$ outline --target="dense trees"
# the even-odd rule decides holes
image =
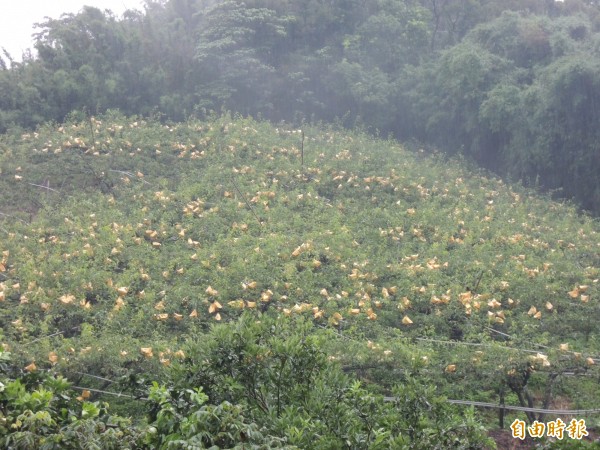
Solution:
[[[18,62],[5,57],[0,68],[0,132],[14,125],[32,127],[46,120],[61,120],[72,110],[102,111],[116,107],[129,114],[149,114],[158,112],[175,121],[223,108],[276,120],[340,120],[349,126],[360,123],[403,140],[416,139],[451,153],[462,152],[497,173],[556,191],[566,198],[574,197],[587,209],[600,212],[597,136],[597,68],[599,12],[596,2],[577,0],[558,2],[550,0],[507,1],[491,0],[371,0],[236,1],[148,0],[143,11],[129,11],[121,18],[93,7],[41,23],[35,46],[38,55]]]
[[[595,174],[599,173],[597,131],[591,124],[598,121],[598,67],[592,42],[587,39],[593,26],[588,19],[581,16],[556,19],[524,16],[513,12],[506,12],[498,19],[478,26],[459,44],[447,50],[434,63],[436,75],[432,80],[425,80],[423,84],[431,99],[429,107],[416,112],[427,125],[422,135],[441,146],[449,142],[455,150],[461,146],[484,166],[529,183],[537,183],[546,189],[561,189],[564,196],[577,198],[585,208],[597,212],[600,206],[598,192],[600,185]]]
[[[323,350],[327,333],[315,333],[311,322],[300,319],[257,320],[249,315],[243,315],[238,321],[214,327],[199,340],[187,338],[186,360],[152,375],[163,380],[141,385],[143,396],[135,397],[125,394],[130,412],[138,409],[136,422],[112,412],[109,403],[96,400],[98,390],[77,388],[53,370],[42,372],[31,366],[24,372],[13,366],[10,353],[0,348],[0,444],[11,449],[84,449],[259,448],[282,448],[423,449],[434,448],[485,449],[493,445],[472,410],[465,413],[445,402],[443,397],[409,377],[399,381],[394,402],[386,402],[344,373],[338,364],[329,360]]]

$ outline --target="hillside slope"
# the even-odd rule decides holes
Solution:
[[[53,367],[70,377],[82,372],[110,378],[126,374],[158,372],[183,353],[186,339],[204,333],[212,323],[231,321],[245,311],[258,316],[305,316],[319,329],[332,329],[327,354],[385,393],[398,372],[414,370],[449,397],[497,401],[499,394],[515,405],[530,400],[549,408],[559,398],[565,408],[595,408],[600,402],[592,377],[598,377],[598,279],[600,275],[600,227],[596,221],[577,215],[574,208],[549,201],[523,189],[468,171],[458,162],[435,155],[408,152],[393,141],[377,140],[365,134],[307,127],[303,130],[277,129],[266,123],[224,116],[202,123],[192,121],[168,125],[111,114],[86,121],[46,127],[22,136],[4,134],[0,143],[0,307],[1,343],[12,352],[19,366]]]

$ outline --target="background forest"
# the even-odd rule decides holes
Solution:
[[[585,0],[345,0],[251,0],[245,1],[172,0],[147,2],[144,11],[128,11],[119,19],[109,12],[86,7],[78,15],[66,15],[40,23],[35,45],[36,55],[28,54],[21,63],[5,54],[0,67],[0,133],[14,126],[29,128],[49,120],[62,121],[74,108],[96,114],[115,107],[127,114],[160,114],[164,119],[181,120],[193,115],[202,118],[208,110],[226,110],[294,123],[337,120],[348,127],[359,125],[406,142],[413,141],[436,147],[451,154],[459,153],[508,179],[521,181],[567,199],[575,199],[583,208],[596,214],[600,213],[600,127],[600,9],[597,1]]]

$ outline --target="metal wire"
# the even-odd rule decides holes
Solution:
[[[530,412],[560,415],[572,415],[576,416],[594,414],[600,413],[600,409],[576,410],[547,409],[505,405],[500,405],[492,403],[463,400],[448,399],[446,401],[453,404],[465,405],[507,410]],[[397,401],[395,397],[384,397],[384,401],[389,402]]]

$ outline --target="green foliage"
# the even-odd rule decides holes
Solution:
[[[599,13],[597,2],[518,0],[436,0],[418,1],[298,0],[198,1],[147,2],[143,12],[128,11],[121,19],[92,7],[41,23],[36,45],[38,56],[0,62],[0,159],[0,445],[10,448],[163,448],[480,448],[488,444],[474,412],[450,408],[444,397],[543,407],[596,408],[599,402],[596,382],[598,374],[598,222],[522,188],[465,169],[470,160],[507,177],[570,199],[594,213],[600,210],[599,161],[597,156]],[[416,141],[413,152],[359,132],[306,124],[322,120]],[[239,117],[239,113],[290,122],[302,130]],[[539,443],[548,448],[585,447],[586,443]],[[491,428],[497,419],[483,412],[478,418]],[[430,150],[435,145],[458,158],[450,159]],[[70,384],[95,389],[86,393],[69,389]],[[542,416],[526,413],[529,423]],[[586,417],[590,429],[598,419]]]
[[[19,449],[128,449],[140,444],[143,431],[131,427],[131,421],[108,413],[108,404],[104,402],[88,402],[82,397],[76,398],[76,394],[70,389],[70,382],[59,376],[31,373],[15,379],[0,377],[0,443],[4,448]]]
[[[410,380],[397,390],[400,396],[395,403],[387,403],[341,373],[339,366],[328,361],[322,350],[326,345],[325,335],[314,331],[308,322],[301,319],[275,320],[268,318],[259,322],[245,314],[237,322],[214,327],[204,340],[189,343],[186,349],[187,358],[180,364],[174,365],[169,378],[175,387],[172,393],[155,385],[150,398],[160,406],[154,423],[179,428],[181,434],[195,433],[194,439],[216,435],[215,431],[206,431],[190,421],[205,421],[209,415],[234,414],[236,418],[220,419],[228,425],[227,440],[244,436],[250,443],[265,436],[272,436],[271,446],[277,441],[301,448],[337,448],[345,446],[352,448],[416,448],[431,448],[460,443],[465,448],[476,448],[487,443],[481,427],[472,415],[463,416],[441,405],[444,400],[436,399],[433,392]],[[219,402],[223,398],[220,408],[190,414],[190,402],[200,406],[209,399]],[[424,414],[419,424],[429,424],[419,433],[411,434],[411,414]],[[207,396],[184,387],[198,385],[212,394]],[[422,403],[417,405],[409,403],[405,396],[418,397]],[[436,410],[428,410],[430,402],[437,402]],[[240,423],[244,418],[251,421],[253,427]],[[321,437],[318,443],[313,440],[316,435]],[[179,401],[172,398],[176,391]],[[426,444],[420,444],[427,434]],[[182,420],[181,413],[188,416]]]
[[[34,371],[15,380],[3,380],[0,396],[0,443],[9,448],[162,448],[342,448],[448,448],[480,448],[490,444],[483,434],[483,429],[471,414],[463,415],[452,411],[433,392],[410,379],[395,391],[397,397],[394,403],[387,403],[341,373],[340,367],[326,358],[315,343],[323,339],[322,333],[312,333],[310,324],[302,320],[268,320],[259,322],[246,315],[235,322],[215,327],[200,341],[187,341],[189,356],[170,370],[167,384],[152,383],[148,395],[149,411],[146,424],[132,424],[130,420],[108,414],[108,403],[86,401],[89,391],[76,398],[65,379],[47,374],[39,375]],[[202,391],[206,385],[217,397],[226,396],[231,400],[214,401]]]
[[[279,447],[277,439],[268,439],[264,437],[253,423],[248,423],[242,414],[242,408],[226,402],[216,406],[207,405],[208,398],[200,389],[171,392],[165,387],[155,383],[150,390],[149,400],[156,405],[157,414],[149,429],[146,443],[153,448],[240,448],[246,445],[263,444],[263,448],[275,448]]]
[[[0,133],[16,126],[31,128],[47,121],[61,122],[74,110],[98,113],[117,108],[129,115],[159,115],[167,120],[185,121],[189,116],[206,117],[210,111],[230,110],[246,115],[296,123],[335,120],[347,127],[361,126],[405,140],[419,140],[453,154],[459,152],[497,173],[576,201],[585,209],[597,214],[600,207],[594,127],[598,115],[594,75],[600,15],[597,2],[557,2],[537,0],[415,0],[362,2],[357,0],[247,1],[216,1],[173,0],[146,3],[144,11],[128,11],[121,18],[92,7],[40,23],[35,45],[37,56],[27,55],[22,63],[6,55],[0,67]]]
[[[407,434],[410,436],[411,444],[409,448],[419,449],[438,448],[479,449],[489,448],[493,445],[490,440],[485,438],[485,429],[476,421],[474,409],[468,409],[464,415],[458,416],[443,399],[436,396],[434,387],[425,387],[417,380],[411,377],[394,389],[395,405],[401,418],[402,416],[406,423]]]
[[[257,105],[269,97],[268,84],[269,75],[274,71],[272,64],[276,61],[270,61],[270,53],[286,35],[286,19],[277,17],[275,11],[265,8],[250,8],[236,1],[225,1],[204,12],[203,19],[204,25],[200,34],[199,43],[196,50],[196,59],[201,66],[210,67],[211,71],[200,87],[200,91],[209,92],[214,102],[208,106],[215,108],[224,105],[245,113],[265,110],[264,105]]]
[[[47,125],[33,133],[4,135],[0,163],[3,196],[0,259],[0,319],[3,346],[13,357],[3,370],[16,380],[23,370],[54,370],[80,386],[143,398],[152,380],[168,391],[164,406],[173,405],[183,424],[187,406],[200,414],[231,417],[232,428],[221,438],[234,447],[240,429],[261,439],[307,448],[316,434],[329,436],[323,446],[355,445],[388,447],[406,439],[406,428],[381,398],[410,377],[438,387],[435,396],[464,399],[550,406],[556,397],[567,398],[574,408],[593,408],[598,400],[592,381],[597,373],[598,342],[594,334],[599,271],[597,223],[569,207],[538,198],[525,189],[468,172],[460,161],[408,152],[394,142],[377,140],[368,135],[307,126],[300,132],[248,119],[221,117],[168,125],[114,113],[83,120],[76,115],[60,126]],[[467,416],[434,410],[419,433],[448,442],[467,439],[452,433],[464,420],[468,434],[479,431]],[[135,399],[99,397],[93,401],[110,400],[118,414],[144,420]],[[165,422],[159,436],[193,440],[193,432]],[[199,387],[209,400],[200,404],[191,394]],[[97,420],[105,415],[100,402],[98,417],[93,406],[85,411]],[[438,415],[448,428],[436,428]],[[159,404],[147,422],[156,421]],[[211,435],[215,424],[202,423]]]
[[[417,87],[418,94],[412,103],[420,123],[426,124],[422,138],[432,139],[441,146],[460,150],[485,167],[548,190],[560,191],[561,196],[578,199],[587,210],[597,210],[597,179],[586,175],[599,169],[594,158],[596,137],[590,124],[596,116],[594,87],[596,69],[591,67],[595,59],[589,38],[589,19],[578,15],[554,19],[506,11],[499,18],[477,26],[461,42],[442,53]]]

